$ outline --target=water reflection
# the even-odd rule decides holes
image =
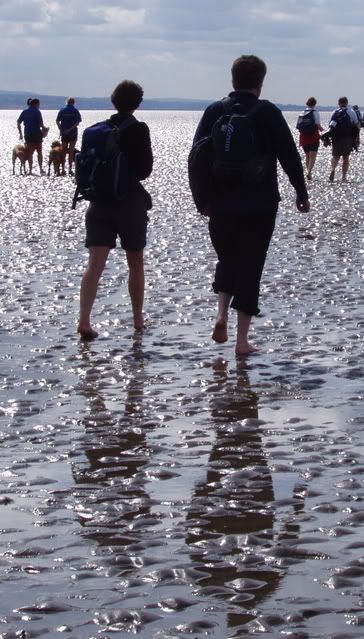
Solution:
[[[268,549],[287,535],[291,540],[298,535],[298,526],[286,524],[278,531],[274,503],[274,494],[272,477],[268,464],[259,427],[258,397],[250,385],[248,371],[244,363],[240,362],[235,376],[229,375],[227,362],[222,359],[214,361],[210,403],[212,422],[217,426],[216,439],[209,457],[205,481],[197,486],[188,514],[189,528],[187,539],[193,560],[204,574],[198,581],[198,594],[207,595],[226,600],[227,622],[229,627],[242,626],[256,616],[248,611],[276,590],[284,573],[278,565],[270,564]]]
[[[149,458],[149,451],[146,439],[151,424],[144,424],[144,389],[146,378],[145,363],[141,341],[134,341],[133,348],[130,356],[111,357],[107,359],[96,356],[89,344],[80,344],[83,374],[79,386],[79,391],[87,399],[88,409],[83,419],[83,425],[85,434],[83,443],[85,462],[72,465],[76,484],[88,485],[88,490],[82,492],[78,511],[87,536],[97,540],[101,545],[114,544],[127,545],[138,540],[133,530],[136,526],[136,522],[146,517],[150,511],[150,500],[145,490],[146,477],[145,468]]]

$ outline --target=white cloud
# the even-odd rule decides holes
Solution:
[[[100,23],[88,28],[91,29],[102,29],[104,25],[112,25],[114,29],[121,28],[128,28],[142,25],[144,23],[145,15],[145,9],[130,10],[117,7],[98,7],[94,8],[90,8],[89,12],[91,16],[95,16]]]
[[[155,62],[164,64],[168,64],[177,62],[177,57],[169,52],[163,52],[159,53],[148,53],[143,56],[140,57],[143,58],[145,62],[150,63],[155,63]]]
[[[352,55],[356,52],[355,51],[352,47],[331,47],[328,52],[332,55]]]
[[[250,11],[251,16],[256,19],[260,20],[264,20],[264,22],[274,22],[293,23],[291,22],[302,23],[305,18],[300,11],[298,14],[293,13],[278,11],[270,10],[265,6],[261,6],[259,7],[253,7]]]
[[[0,86],[9,89],[28,89],[34,92],[83,95],[108,95],[115,82],[125,77],[134,78],[143,85],[146,95],[153,97],[174,96],[214,99],[230,90],[230,70],[232,61],[242,53],[254,53],[264,58],[269,69],[265,85],[266,96],[275,101],[301,103],[313,92],[322,104],[336,104],[337,91],[356,95],[356,100],[364,104],[364,88],[358,81],[362,74],[362,61],[364,57],[364,6],[361,0],[350,0],[344,5],[338,0],[278,0],[263,0],[256,4],[247,0],[150,0],[28,0],[1,0],[0,5],[0,52],[8,61],[0,70]],[[22,48],[13,42],[18,37],[22,39]],[[350,59],[350,74],[346,67]]]

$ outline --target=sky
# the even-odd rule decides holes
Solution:
[[[309,96],[316,96],[319,105],[334,105],[340,95],[347,95],[349,102],[364,106],[364,0],[193,0],[0,0],[0,90],[23,90],[33,94],[68,95],[91,97],[109,96],[117,82],[127,78],[142,84],[146,98],[190,98],[214,100],[226,95],[231,89],[231,64],[241,54],[254,54],[264,59],[269,68],[261,96],[276,103],[303,104]]]

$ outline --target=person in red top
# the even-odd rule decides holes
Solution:
[[[324,130],[321,125],[319,112],[316,109],[317,100],[313,97],[309,97],[306,103],[306,107],[303,113],[305,114],[312,110],[313,116],[316,127],[315,131],[311,133],[300,133],[299,142],[300,146],[302,147],[305,154],[307,174],[307,179],[312,180],[312,173],[320,143],[320,132]]]

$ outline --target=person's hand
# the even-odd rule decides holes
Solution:
[[[310,208],[310,204],[309,200],[302,200],[299,198],[296,199],[296,203],[297,209],[301,212],[309,212]]]

